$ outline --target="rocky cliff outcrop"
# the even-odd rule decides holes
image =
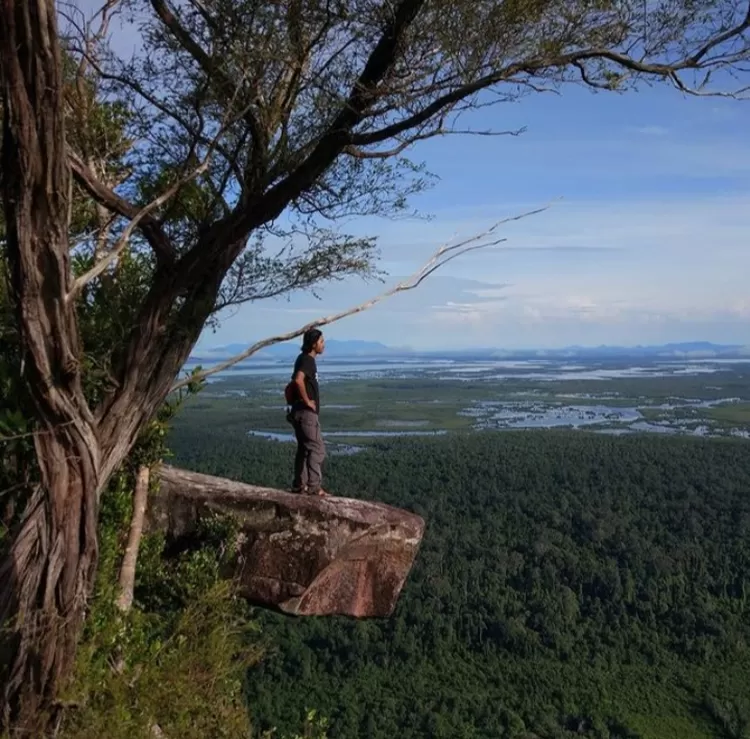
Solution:
[[[297,615],[348,615],[356,617],[385,617],[391,614],[413,563],[423,535],[425,521],[415,514],[383,504],[342,497],[311,497],[241,483],[163,465],[158,471],[160,490],[150,498],[147,527],[165,531],[172,540],[190,536],[202,516],[216,512],[233,516],[239,523],[241,531],[236,575],[241,593],[252,602]]]

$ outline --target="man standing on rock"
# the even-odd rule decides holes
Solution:
[[[319,419],[320,402],[317,372],[316,357],[324,352],[325,342],[321,331],[313,328],[304,333],[301,352],[295,363],[292,378],[292,386],[293,400],[290,417],[295,433],[297,444],[292,492],[312,495],[325,496],[329,494],[322,489],[322,464],[326,455]]]

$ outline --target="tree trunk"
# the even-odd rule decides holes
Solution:
[[[54,698],[72,668],[86,606],[92,591],[97,562],[97,524],[100,493],[131,450],[144,424],[154,415],[191,350],[212,307],[225,269],[202,281],[174,319],[170,315],[176,291],[154,289],[122,360],[117,390],[94,413],[85,399],[81,379],[81,351],[75,301],[68,299],[71,282],[68,234],[68,170],[63,126],[61,59],[57,42],[55,0],[0,0],[0,90],[3,115],[2,170],[7,246],[17,323],[21,339],[22,371],[31,413],[37,422],[35,441],[38,480],[0,563],[0,729],[18,737],[39,736],[54,718]]]
[[[18,531],[0,571],[0,621],[11,629],[3,650],[4,675],[2,701],[2,724],[20,736],[37,736],[53,718],[51,710],[56,690],[71,669],[97,562],[97,539],[96,535],[98,474],[88,448],[88,441],[66,427],[54,433],[40,433],[36,439],[37,453],[47,472],[29,499]]]
[[[116,605],[124,612],[128,612],[132,606],[138,552],[142,535],[149,490],[150,470],[149,466],[143,466],[138,469],[133,502],[133,511],[128,540],[119,575],[119,585],[120,591]]]
[[[69,233],[69,171],[64,128],[62,59],[57,33],[55,0],[0,0],[0,106],[3,118],[2,158],[0,164],[8,257],[21,350],[21,368],[30,408],[38,429],[35,440],[38,480],[0,563],[0,735],[5,729],[20,737],[37,736],[52,718],[55,696],[72,667],[86,603],[91,594],[97,562],[97,524],[100,493],[135,444],[141,430],[163,402],[214,307],[223,278],[245,244],[247,233],[234,233],[236,227],[211,231],[201,249],[190,251],[180,269],[159,268],[129,338],[113,360],[113,387],[93,410],[85,399],[81,378],[82,353],[74,299],[70,299],[71,275]]]
[[[67,167],[62,101],[62,70],[54,0],[0,0],[0,89],[3,112],[2,174],[7,233],[7,249],[21,344],[22,371],[31,412],[37,419],[35,439],[38,479],[0,567],[0,622],[3,626],[0,659],[0,733],[4,727],[21,736],[38,736],[48,717],[55,691],[72,666],[86,602],[90,594],[97,557],[96,531],[98,496],[105,481],[101,473],[101,451],[94,419],[83,394],[80,372],[81,351],[74,302],[67,299],[71,279],[68,237],[69,172]]]

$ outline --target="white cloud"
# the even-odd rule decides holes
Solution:
[[[670,132],[668,128],[658,125],[643,125],[645,126],[634,127],[629,129],[639,134],[647,136],[665,136]]]
[[[690,305],[669,305],[665,303],[645,303],[639,299],[629,302],[608,300],[606,296],[584,296],[567,293],[564,288],[557,292],[533,295],[509,296],[507,300],[488,303],[435,306],[434,310],[441,320],[450,320],[453,324],[472,323],[480,319],[487,326],[518,325],[540,323],[556,323],[572,321],[601,324],[635,324],[676,321],[699,323],[704,322],[742,320],[750,317],[750,301],[736,301],[725,307],[708,304]],[[429,316],[423,320],[429,322]]]
[[[740,336],[742,344],[749,342],[750,294],[746,283],[750,270],[750,249],[746,246],[750,227],[750,195],[741,195],[604,202],[563,202],[543,215],[509,226],[511,251],[475,253],[450,263],[416,290],[395,296],[365,313],[328,328],[329,335],[379,339],[390,343],[429,346],[448,341],[459,347],[481,344],[547,346],[575,343],[638,343],[647,339],[666,340]],[[296,295],[289,304],[281,301],[256,304],[227,323],[221,330],[227,341],[251,333],[255,324],[267,332],[287,331],[299,322],[355,304],[382,287],[349,281],[322,289],[322,302],[307,295]],[[389,285],[415,267],[403,257],[412,253],[415,263],[448,233],[457,231],[464,237],[487,226],[488,211],[462,209],[428,224],[401,223],[402,230],[384,234],[386,260],[396,251],[401,271],[387,281]],[[519,208],[507,203],[497,210],[507,213]],[[578,250],[565,248],[575,244],[586,247]],[[549,246],[545,251],[526,247]]]
[[[547,212],[501,227],[509,242],[500,247],[468,254],[446,266],[442,274],[501,282],[516,282],[515,268],[525,265],[538,275],[572,264],[577,271],[608,270],[607,279],[618,279],[612,265],[641,265],[645,281],[655,261],[659,270],[666,265],[675,274],[733,264],[733,273],[749,263],[750,253],[746,246],[750,225],[750,194],[742,194],[621,200],[617,202],[568,200],[555,204]],[[459,233],[461,239],[487,228],[494,218],[528,209],[529,204],[499,203],[493,206],[444,212],[431,224],[402,223],[398,233],[391,227],[384,230],[381,240],[386,265],[400,267],[403,273],[416,269],[432,250],[433,244],[443,242],[447,234]],[[504,271],[510,265],[514,272]]]
[[[501,288],[490,288],[470,289],[466,291],[468,293],[484,299],[491,300],[497,298],[501,298],[505,297],[507,290],[510,285],[506,285]]]

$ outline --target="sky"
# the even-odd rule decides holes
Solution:
[[[362,339],[426,349],[482,347],[533,348],[607,344],[630,345],[699,340],[750,345],[750,138],[750,102],[718,98],[686,98],[665,85],[630,94],[592,93],[572,86],[558,95],[538,94],[511,105],[504,103],[470,118],[473,128],[528,129],[521,137],[449,137],[416,146],[412,154],[440,178],[434,187],[413,202],[420,211],[432,215],[431,221],[371,219],[356,225],[360,231],[378,237],[386,284],[368,284],[358,279],[320,289],[320,300],[306,293],[245,306],[225,318],[218,331],[203,333],[201,347],[246,341],[281,332],[350,306],[415,272],[438,245],[478,233],[496,221],[549,204],[546,211],[500,228],[505,244],[456,259],[411,292],[398,294],[370,310],[325,328],[327,336],[339,339]]]
[[[362,219],[346,228],[377,237],[381,255],[378,267],[388,274],[384,284],[353,279],[319,288],[317,298],[307,292],[246,305],[222,315],[219,329],[204,331],[198,348],[248,342],[281,333],[358,303],[415,272],[440,244],[474,235],[498,220],[549,204],[547,211],[501,227],[504,244],[456,259],[411,292],[399,294],[365,312],[326,327],[326,336],[338,339],[362,339],[421,349],[485,347],[532,348],[609,344],[628,345],[700,340],[750,345],[750,113],[750,100],[687,97],[667,85],[660,85],[625,94],[591,91],[572,86],[554,93],[533,94],[515,103],[502,103],[465,117],[461,124],[477,129],[512,130],[527,127],[520,137],[450,137],[418,143],[409,154],[438,177],[434,186],[411,203],[431,220]]]

